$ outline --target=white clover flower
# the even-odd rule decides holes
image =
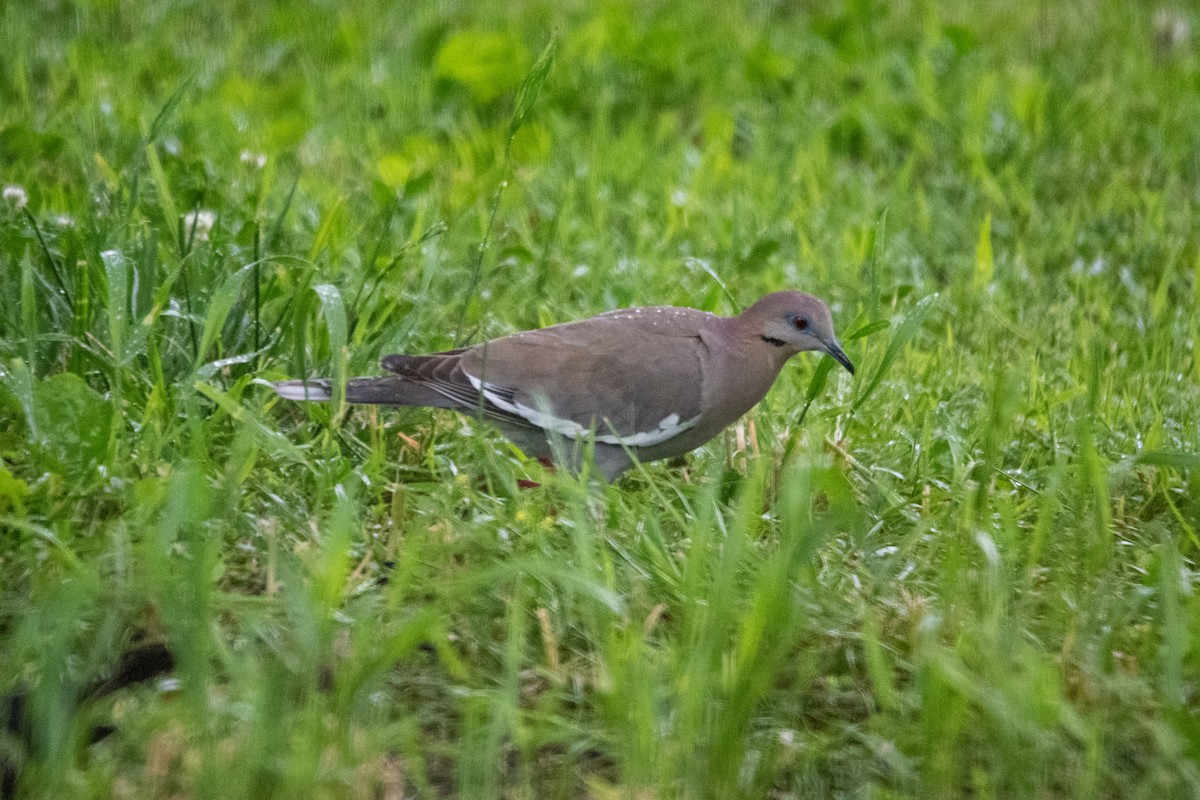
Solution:
[[[4,200],[13,206],[17,209],[23,209],[28,203],[28,196],[24,187],[16,184],[8,184],[4,186],[2,195]]]
[[[67,214],[59,214],[52,217],[52,222],[58,227],[64,229],[74,228],[76,224],[74,218]]]
[[[256,168],[261,169],[265,166],[267,159],[266,155],[261,153],[256,153],[247,149],[242,151],[240,155],[240,160],[242,164]]]
[[[1154,17],[1154,28],[1156,42],[1162,55],[1167,55],[1185,46],[1191,38],[1191,25],[1189,19],[1184,14],[1177,10],[1165,8],[1157,8]]]
[[[198,241],[208,241],[210,233],[216,221],[216,212],[209,210],[202,209],[189,212],[184,216],[184,233],[186,238]]]

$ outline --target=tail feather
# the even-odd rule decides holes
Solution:
[[[451,408],[456,406],[444,396],[423,385],[399,376],[353,378],[347,382],[345,398],[348,403],[402,406],[429,406]],[[274,388],[279,396],[289,400],[304,401],[329,401],[332,397],[332,383],[327,379],[285,381],[274,384]]]
[[[333,395],[330,381],[322,379],[312,380],[292,380],[275,383],[273,387],[277,394],[284,399],[299,401],[329,401]]]

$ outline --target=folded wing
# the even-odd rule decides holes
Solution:
[[[595,431],[597,441],[640,448],[660,443],[696,425],[700,420],[705,346],[692,326],[656,324],[650,315],[644,320],[606,314],[592,319],[517,334],[474,347],[460,355],[459,368],[470,384],[491,406],[529,424],[575,439]]]

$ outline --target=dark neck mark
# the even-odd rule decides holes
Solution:
[[[784,346],[785,342],[779,339],[763,335],[761,337],[763,341],[776,347],[780,347]]]

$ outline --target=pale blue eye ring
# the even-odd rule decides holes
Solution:
[[[803,331],[807,329],[810,324],[806,318],[793,314],[789,314],[787,318],[793,328],[799,331]]]

